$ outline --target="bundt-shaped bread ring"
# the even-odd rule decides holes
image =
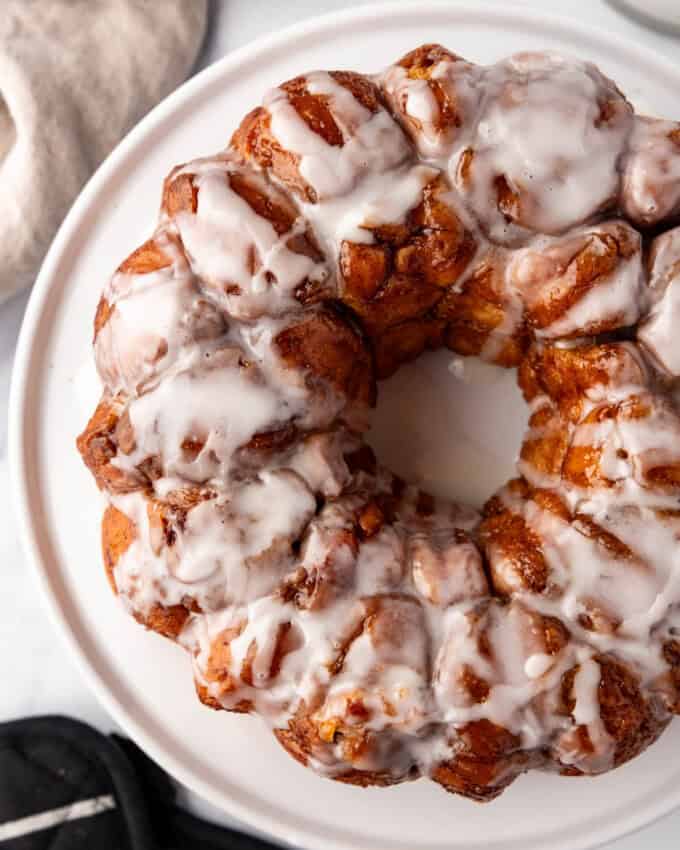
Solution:
[[[158,230],[120,266],[104,289],[96,314],[94,348],[104,393],[77,446],[108,502],[102,522],[102,550],[109,582],[134,618],[190,652],[198,698],[212,708],[261,714],[293,757],[329,777],[360,785],[386,785],[423,776],[472,799],[490,800],[531,767],[571,775],[602,773],[632,758],[653,742],[680,708],[680,411],[675,400],[680,358],[675,328],[680,311],[680,229],[668,229],[680,211],[678,125],[635,115],[621,92],[592,65],[551,54],[524,53],[489,67],[475,65],[437,45],[424,45],[375,78],[347,71],[309,73],[282,84],[245,118],[224,153],[177,167],[165,181]],[[490,499],[481,512],[434,498],[383,469],[363,440],[377,382],[426,349],[442,347],[517,369],[530,414],[515,477]]]

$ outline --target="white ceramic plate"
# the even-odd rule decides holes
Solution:
[[[200,706],[193,694],[188,661],[177,647],[141,630],[113,603],[99,559],[99,502],[91,479],[74,450],[74,439],[95,401],[92,388],[79,395],[76,378],[89,357],[92,319],[102,284],[111,270],[150,232],[156,213],[162,179],[173,164],[222,148],[239,120],[268,87],[307,69],[329,67],[375,71],[422,41],[439,41],[481,63],[520,49],[555,47],[598,62],[633,99],[662,115],[680,114],[680,70],[633,46],[534,11],[427,3],[363,8],[306,23],[241,49],[199,75],[160,105],[126,139],[95,175],[69,214],[47,258],[29,305],[16,360],[10,424],[14,495],[25,544],[49,608],[106,708],[145,750],[180,781],[224,811],[291,844],[317,850],[411,850],[453,848],[582,850],[636,829],[680,804],[680,759],[666,756],[680,750],[679,720],[657,745],[631,764],[598,780],[576,780],[536,774],[521,778],[499,801],[485,807],[449,795],[425,780],[385,790],[363,790],[320,779],[288,758],[257,719],[212,712]],[[505,477],[517,444],[521,406],[507,379],[491,378],[476,389],[456,381],[445,369],[451,355],[425,357],[386,387],[381,442],[400,468],[430,479],[434,487],[480,498]],[[467,449],[449,456],[432,474],[433,447],[426,435],[434,432],[438,451],[456,443],[462,428],[478,440],[477,457],[492,457],[483,476]],[[429,431],[433,415],[411,415],[427,403],[449,422]]]

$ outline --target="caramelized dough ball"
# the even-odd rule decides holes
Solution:
[[[131,471],[122,469],[113,463],[118,452],[119,441],[122,435],[124,441],[130,435],[129,420],[124,416],[125,408],[123,399],[118,397],[113,398],[105,393],[83,432],[77,439],[77,447],[85,464],[92,474],[99,488],[115,493],[126,493],[147,488],[150,479],[143,469],[136,469]]]
[[[674,493],[680,480],[679,466],[680,456],[675,449],[675,434],[679,434],[680,418],[674,402],[655,389],[655,376],[638,348],[628,341],[561,348],[549,346],[532,348],[520,369],[519,381],[526,399],[534,408],[529,432],[522,448],[520,471],[537,484],[550,475],[553,486],[561,481],[582,488],[625,488],[627,481],[661,496]]]
[[[661,397],[645,392],[631,395],[620,403],[600,405],[589,413],[575,431],[572,444],[564,460],[563,477],[578,487],[610,487],[624,488],[627,481],[632,480],[642,489],[659,496],[667,495],[674,498],[680,491],[680,416],[675,406]],[[662,443],[655,436],[664,432],[665,438]]]
[[[118,562],[137,537],[139,532],[133,521],[125,513],[110,505],[105,511],[102,520],[101,535],[102,551],[108,579],[114,593],[119,593],[114,572]],[[181,604],[168,606],[155,602],[144,610],[133,607],[133,617],[147,628],[173,640],[177,638],[190,615],[193,604],[189,601],[188,605]]]
[[[165,181],[162,209],[170,222],[175,226],[185,248],[193,270],[200,279],[204,288],[227,313],[235,318],[250,320],[263,315],[276,315],[294,308],[296,303],[312,303],[333,295],[329,271],[311,229],[301,216],[287,193],[276,187],[266,175],[232,154],[189,163],[174,170]]]
[[[285,581],[281,589],[282,598],[293,603],[300,609],[316,612],[327,610],[341,598],[356,594],[362,597],[399,591],[406,569],[406,555],[404,539],[393,527],[395,506],[392,494],[388,492],[378,494],[358,491],[326,503],[311,521],[301,542],[299,566]]]
[[[360,728],[354,728],[354,724],[338,731],[336,744],[325,739],[313,716],[313,707],[302,703],[295,715],[289,720],[287,728],[274,730],[274,734],[287,752],[304,765],[308,765],[311,757],[318,764],[334,767],[337,758],[334,754],[341,748],[344,761],[341,770],[334,774],[334,780],[361,787],[378,786],[388,786],[407,778],[417,778],[417,768],[404,759],[399,747],[399,736],[387,730],[373,732]],[[369,762],[371,757],[380,754],[382,763],[392,762],[399,768],[373,769],[367,767],[350,767],[351,763]],[[361,705],[357,703],[355,710],[361,718]],[[327,736],[331,726],[324,727]]]
[[[380,226],[363,225],[364,229],[372,232],[375,242],[368,244],[344,240],[340,247],[341,299],[360,315],[370,335],[377,335],[386,328],[426,312],[461,275],[475,252],[475,241],[447,199],[448,188],[440,175],[423,186],[421,202],[409,212],[404,225]]]
[[[553,53],[522,53],[488,68],[483,76],[484,98],[475,128],[465,149],[451,166],[456,183],[488,236],[497,243],[519,245],[534,233],[558,234],[615,205],[620,188],[619,161],[632,126],[633,110],[614,84],[593,65],[562,57]]]
[[[541,614],[516,599],[506,604],[498,599],[484,599],[475,605],[449,610],[444,621],[445,634],[436,660],[433,679],[436,699],[444,710],[469,709],[477,705],[488,705],[488,717],[496,722],[521,723],[528,702],[521,700],[504,699],[503,693],[508,686],[526,686],[530,680],[543,680],[561,659],[560,653],[571,649],[569,631],[558,618]],[[494,700],[494,690],[499,685],[498,701]]]
[[[206,667],[205,679],[217,685],[219,696],[224,705],[232,710],[242,711],[245,701],[238,696],[244,685],[248,688],[265,688],[278,676],[286,655],[301,647],[301,639],[294,624],[288,622],[280,622],[275,628],[272,646],[268,646],[266,634],[261,647],[257,637],[253,637],[247,644],[245,655],[234,659],[232,642],[243,635],[248,625],[247,620],[220,633],[211,648]],[[231,699],[226,700],[231,693]]]
[[[533,345],[518,370],[518,382],[526,401],[531,404],[543,394],[556,404],[561,415],[576,423],[594,401],[605,401],[609,396],[625,387],[645,389],[651,377],[647,364],[635,345],[628,342],[612,342],[599,344],[581,344],[570,347],[558,347],[554,345]]]
[[[442,647],[435,669],[435,694],[443,707],[473,708],[480,705],[494,706],[494,686],[501,684],[501,690],[509,685],[520,688],[549,675],[569,646],[569,632],[558,619],[538,614],[515,600],[509,606],[487,600],[464,614],[457,612],[451,618],[452,628]],[[457,725],[449,734],[452,756],[435,767],[431,777],[447,789],[481,801],[493,799],[519,775],[531,767],[540,767],[544,760],[543,753],[522,742],[520,737],[494,718],[494,708],[490,708],[489,716]],[[528,709],[520,702],[515,708],[520,714]],[[476,648],[477,658],[472,652]]]
[[[581,639],[588,642],[590,632],[619,637],[624,641],[637,634],[665,592],[666,568],[656,553],[658,546],[649,535],[670,543],[678,533],[677,516],[668,516],[667,512],[610,503],[606,511],[592,512],[586,500],[580,501],[578,509],[572,508],[553,490],[534,488],[522,479],[511,482],[487,504],[479,535],[490,569],[494,591],[503,597],[531,599],[539,595],[545,597]],[[566,467],[562,478],[568,479]]]
[[[488,586],[479,550],[466,532],[455,529],[443,529],[430,535],[420,534],[413,534],[409,541],[409,560],[414,584],[419,594],[433,604],[444,607],[477,597],[485,596],[488,592]]]
[[[559,239],[544,239],[515,254],[510,264],[509,275],[511,286],[519,293],[524,305],[527,324],[538,338],[566,338],[593,335],[632,325],[638,320],[645,306],[647,293],[642,272],[640,235],[624,222],[612,221],[571,233]]]
[[[479,85],[481,69],[436,44],[428,44],[408,53],[382,75],[382,82],[388,104],[423,157],[438,159],[448,157],[463,134],[473,125],[480,97]]]
[[[535,755],[522,749],[520,737],[486,719],[468,722],[459,729],[454,740],[457,755],[448,762],[438,764],[430,777],[446,790],[480,802],[487,802],[496,798],[521,774],[541,761]]]
[[[479,355],[504,367],[512,367],[519,363],[530,341],[529,333],[524,320],[523,306],[506,282],[507,258],[502,251],[492,250],[485,253],[465,276],[460,284],[450,288],[435,308],[435,315],[447,324],[444,337],[447,347],[464,356]]]
[[[185,351],[196,341],[208,341],[218,338],[226,329],[225,321],[219,310],[202,294],[187,262],[181,242],[174,234],[160,228],[154,237],[135,250],[120,266],[106,287],[98,306],[95,318],[94,350],[99,375],[109,392],[135,394],[141,392],[175,364]]]
[[[403,133],[383,106],[379,89],[368,77],[349,71],[315,72],[290,80],[268,94],[263,105],[247,115],[231,139],[231,146],[247,159],[266,169],[302,200],[311,203],[347,194],[366,173],[387,171],[405,161],[410,155],[409,145]]]
[[[569,431],[555,406],[549,403],[544,403],[535,408],[529,417],[528,430],[521,447],[517,468],[528,480],[537,485],[556,486],[560,483],[563,465],[569,445]]]
[[[390,747],[390,734],[424,726],[426,722],[426,685],[429,674],[429,641],[422,608],[414,597],[399,594],[371,596],[363,599],[361,620],[342,649],[334,667],[335,677],[329,687],[324,700],[312,717],[320,738],[328,744],[337,745],[346,764],[353,768],[379,770],[385,756],[384,747]],[[391,771],[395,779],[411,770],[413,764],[408,755],[397,751]],[[385,736],[372,734],[372,721],[378,715],[384,725]],[[398,675],[389,676],[391,670]]]
[[[642,227],[650,227],[667,221],[680,213],[680,123],[639,116],[635,118],[635,125],[624,162],[621,204],[624,214],[635,224]]]
[[[485,518],[480,527],[480,540],[489,563],[494,591],[503,595],[510,595],[514,592],[523,589],[533,593],[542,594],[548,589],[550,572],[538,533],[530,527],[521,513],[506,505],[502,492],[492,498],[485,508]],[[522,480],[518,479],[506,485],[505,491],[512,495],[511,504],[515,503],[518,497],[522,500],[528,499],[530,491]]]
[[[640,324],[637,330],[637,338],[653,358],[657,366],[667,375],[674,378],[680,376],[680,344],[677,338],[677,330],[680,319],[680,228],[675,228],[657,237],[651,244],[648,261],[648,267],[651,307],[648,315]]]
[[[673,401],[654,391],[654,376],[639,349],[629,341],[560,348],[549,346],[534,346],[520,367],[519,382],[526,398],[533,408],[529,431],[522,446],[519,470],[534,484],[565,485],[587,490],[615,489],[623,494],[631,484],[663,499],[675,493],[680,482],[680,455],[675,448],[675,434],[680,439],[680,417]]]
[[[128,549],[136,537],[138,532],[133,522],[122,512],[110,504],[103,513],[101,528],[101,544],[104,563],[108,580],[113,592],[117,594],[117,589],[114,574],[114,569],[119,559]]]
[[[344,240],[340,246],[340,297],[361,320],[363,326],[375,345],[379,377],[386,377],[401,363],[419,354],[426,347],[438,347],[444,325],[432,312],[437,304],[460,278],[476,250],[475,240],[449,202],[447,187],[442,177],[438,176],[425,185],[420,203],[407,214],[404,224],[389,226],[362,226],[372,233],[374,242],[366,243]]]
[[[476,355],[506,367],[519,365],[532,339],[564,339],[608,332],[632,325],[646,311],[649,295],[643,275],[640,236],[623,221],[613,221],[574,231],[560,238],[539,237],[527,248],[510,252],[493,247],[483,252],[464,275],[460,283],[450,288],[434,308],[434,314],[447,323],[444,339],[448,347],[465,356]]]
[[[239,622],[234,625],[224,629],[214,638],[211,644],[205,670],[202,676],[202,681],[196,678],[195,685],[197,694],[201,702],[211,708],[218,710],[227,708],[232,712],[247,713],[252,710],[252,702],[247,699],[239,699],[234,702],[230,698],[238,688],[238,679],[229,672],[232,660],[231,645],[232,640],[240,636],[245,623]]]
[[[288,367],[302,370],[308,383],[317,380],[325,381],[336,391],[351,401],[357,401],[364,405],[374,405],[376,392],[371,357],[359,333],[338,313],[329,309],[304,312],[276,335],[274,343],[283,361]]]
[[[626,762],[647,748],[661,733],[668,722],[668,717],[654,698],[646,700],[640,689],[640,683],[630,668],[609,655],[597,655],[592,659],[568,671],[562,678],[561,693],[564,713],[571,716],[575,725],[558,735],[551,753],[564,773],[571,775],[601,773]],[[588,697],[600,716],[589,723],[578,722],[574,716],[578,702],[575,692],[577,677],[585,674],[590,692]],[[586,708],[586,715],[592,713]]]
[[[374,340],[374,351],[376,374],[377,379],[386,379],[396,372],[401,365],[415,359],[426,350],[435,350],[441,347],[446,324],[440,319],[425,316],[421,318],[412,319],[390,327]]]
[[[505,597],[525,593],[561,600],[564,615],[588,631],[613,632],[634,609],[625,601],[626,581],[632,588],[638,577],[644,582],[651,578],[648,565],[612,531],[585,514],[573,513],[556,491],[531,487],[521,478],[507,485],[487,504],[479,535],[489,562],[494,590]],[[606,522],[617,531],[621,523],[636,519],[620,509],[610,508]],[[640,589],[635,603],[647,608],[653,601]],[[579,549],[584,564],[568,562]]]

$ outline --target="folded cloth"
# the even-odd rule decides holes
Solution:
[[[44,255],[67,210],[88,177],[121,138],[156,103],[176,87],[189,74],[204,36],[208,0],[2,0],[0,19],[0,196],[4,210],[0,220],[0,302],[32,282]]]
[[[253,836],[209,824],[175,806],[175,787],[164,772],[131,742],[118,736],[107,737],[81,722],[58,716],[47,716],[0,723],[0,850],[199,850],[274,850],[273,846]]]

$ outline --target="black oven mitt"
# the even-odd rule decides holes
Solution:
[[[0,724],[0,850],[195,850],[274,850],[273,845],[254,837],[207,823],[175,805],[175,787],[166,774],[129,740],[116,735],[106,736],[81,722],[57,715],[18,720]]]

